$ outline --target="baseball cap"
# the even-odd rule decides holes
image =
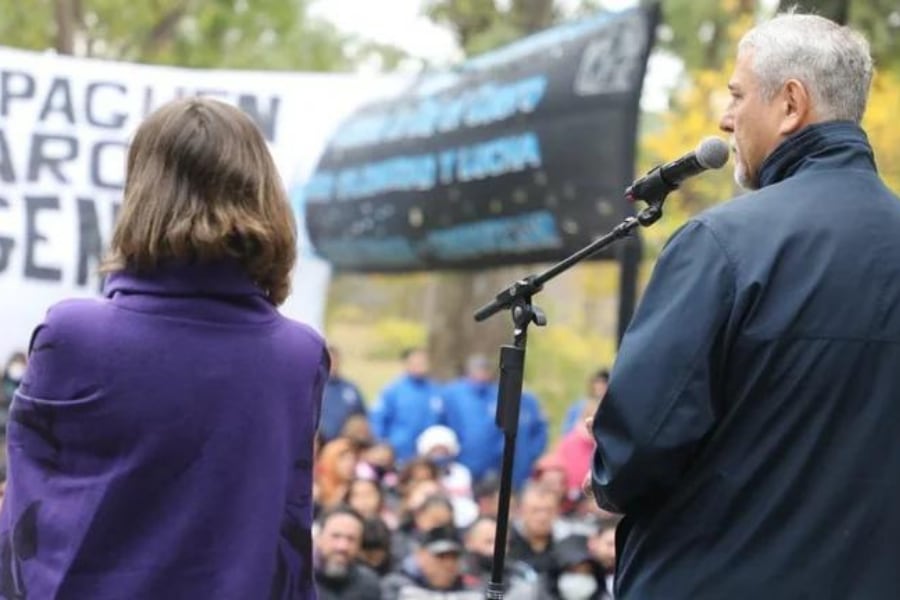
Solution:
[[[422,547],[430,553],[435,555],[453,552],[458,553],[462,553],[462,545],[459,537],[455,529],[450,526],[442,526],[428,530],[421,535],[420,542]]]

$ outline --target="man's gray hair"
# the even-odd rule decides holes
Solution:
[[[752,51],[753,71],[759,79],[764,99],[771,100],[787,80],[793,78],[802,82],[810,93],[818,114],[823,120],[849,120],[859,123],[864,113],[873,72],[873,64],[867,40],[857,32],[820,16],[788,13],[780,15],[755,27],[742,38],[738,47],[739,52]]]

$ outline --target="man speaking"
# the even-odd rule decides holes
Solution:
[[[900,201],[880,180],[866,135],[860,127],[873,70],[867,42],[860,35],[820,17],[792,13],[759,25],[741,40],[721,128],[732,135],[736,180],[751,192],[698,215],[673,236],[660,257],[641,304],[623,340],[607,393],[592,423],[596,442],[591,485],[600,506],[626,515],[617,533],[616,598],[714,600],[823,598],[876,600],[900,597]]]

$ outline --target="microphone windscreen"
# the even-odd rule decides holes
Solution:
[[[727,163],[729,155],[729,145],[723,140],[716,137],[707,137],[702,140],[695,151],[695,156],[700,165],[708,169],[718,169],[722,167]]]

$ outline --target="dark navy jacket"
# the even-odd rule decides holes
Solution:
[[[782,143],[761,166],[761,189],[714,208],[691,220],[667,245],[622,344],[606,395],[593,425],[598,445],[593,467],[593,487],[601,505],[626,514],[618,532],[617,598],[628,599],[900,599],[900,201],[879,180],[864,132],[852,123],[833,122],[809,127]]]
[[[349,417],[356,415],[366,415],[366,409],[362,395],[358,388],[350,381],[338,375],[331,375],[325,385],[319,427],[319,435],[321,442],[325,443],[339,436],[344,425]]]

